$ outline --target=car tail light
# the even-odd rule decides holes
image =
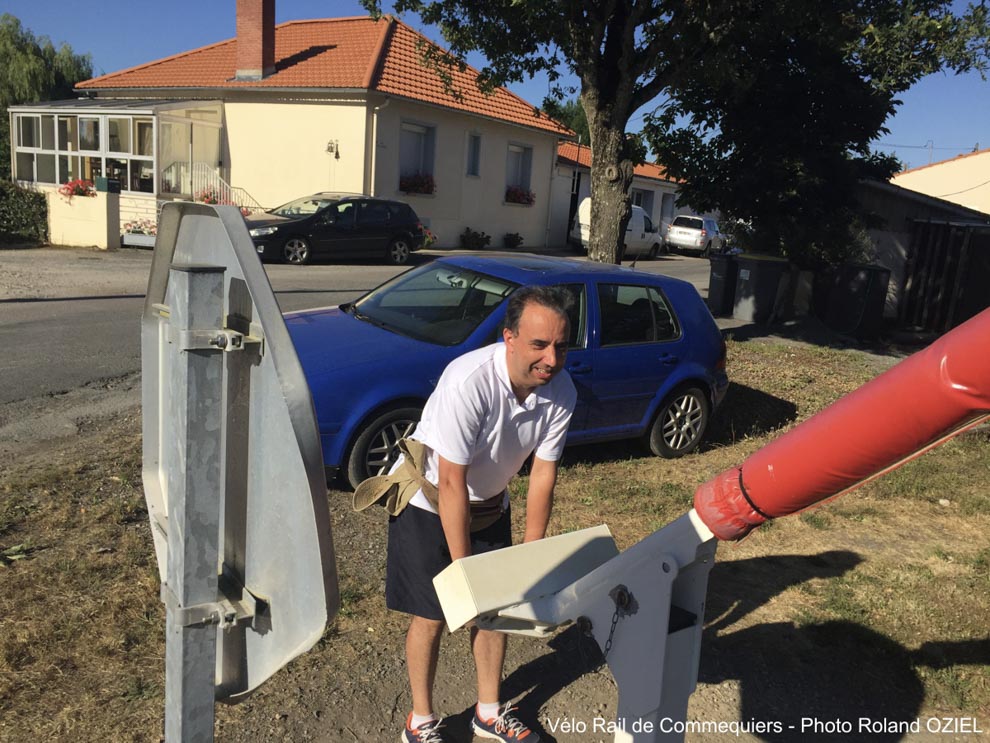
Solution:
[[[724,338],[721,342],[721,352],[719,358],[715,365],[716,370],[725,371],[726,367],[727,355],[727,347]]]
[[[701,229],[700,231],[700,235],[703,239],[707,234],[707,232],[705,229]]]

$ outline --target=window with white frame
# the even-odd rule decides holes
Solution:
[[[508,147],[506,165],[506,181],[505,202],[526,205],[534,204],[535,196],[530,188],[532,164],[532,148],[524,145],[510,143]]]
[[[480,176],[481,135],[476,133],[468,133],[466,175],[471,176]]]
[[[15,114],[16,141],[15,146],[15,179],[22,181],[55,185],[79,178],[93,181],[98,175],[119,179],[124,191],[154,192],[154,147],[153,122],[151,118],[119,115],[26,114]]]
[[[532,160],[532,148],[523,145],[509,144],[507,159],[507,172],[506,183],[507,187],[517,187],[528,191],[530,187]]]
[[[416,193],[433,193],[434,187],[435,127],[409,122],[402,122],[400,131],[399,178],[399,187],[401,191]]]

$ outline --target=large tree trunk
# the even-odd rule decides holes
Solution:
[[[624,247],[625,230],[630,218],[631,212],[628,192],[632,182],[633,164],[625,155],[625,137],[624,124],[616,126],[609,111],[598,110],[588,96],[582,96],[590,130],[592,159],[591,166],[591,226],[588,254],[591,260],[603,263],[621,264]]]

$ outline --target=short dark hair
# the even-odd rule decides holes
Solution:
[[[560,314],[564,319],[569,321],[568,313],[574,303],[571,293],[562,288],[558,287],[539,285],[527,285],[516,289],[510,296],[506,313],[504,324],[514,335],[518,334],[521,316],[526,305],[533,303],[541,305]]]

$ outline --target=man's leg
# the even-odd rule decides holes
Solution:
[[[414,715],[427,716],[433,714],[433,690],[442,632],[446,622],[413,616],[407,633],[406,644],[407,666],[412,696]]]
[[[506,635],[500,632],[480,630],[476,627],[471,627],[471,634],[472,649],[476,666],[478,682],[478,698],[480,702],[485,704],[496,703],[500,701],[499,695],[506,649]]]

